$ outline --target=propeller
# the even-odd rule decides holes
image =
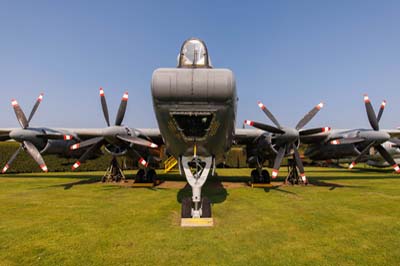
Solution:
[[[122,125],[123,120],[125,116],[128,99],[128,92],[124,93],[118,109],[115,121],[114,126],[111,126],[109,117],[109,113],[104,91],[101,87],[99,93],[104,118],[107,126],[99,135],[99,136],[76,143],[70,146],[70,150],[87,149],[75,163],[72,167],[72,171],[76,169],[89,158],[92,153],[104,145],[114,147],[118,149],[120,146],[127,147],[139,158],[138,163],[147,167],[148,163],[131,145],[136,145],[148,148],[156,148],[159,146],[149,140],[139,137]]]
[[[354,160],[349,166],[349,169],[352,169],[370,149],[370,148],[374,147],[378,151],[385,161],[389,163],[397,173],[400,173],[400,167],[396,163],[392,157],[382,145],[385,141],[397,141],[390,138],[390,135],[386,132],[379,130],[379,122],[382,116],[386,103],[385,99],[381,104],[377,117],[375,113],[368,95],[364,94],[364,101],[367,114],[368,120],[373,130],[361,131],[359,134],[358,138],[362,139],[361,143],[365,143],[367,145]],[[346,142],[346,139],[342,140]]]
[[[300,141],[300,136],[305,136],[325,132],[330,131],[330,127],[315,128],[304,130],[301,129],[310,122],[323,106],[323,103],[320,103],[310,110],[297,124],[295,128],[283,127],[274,116],[262,102],[258,102],[258,105],[264,113],[272,122],[275,126],[249,120],[245,120],[244,123],[248,125],[273,134],[278,150],[274,162],[272,173],[272,178],[277,178],[283,158],[287,155],[292,155],[298,169],[299,169],[300,175],[304,183],[307,183],[307,179],[305,174],[304,167],[296,143]]]
[[[13,139],[16,141],[20,142],[20,147],[16,151],[11,157],[3,168],[1,173],[5,173],[11,166],[14,161],[22,150],[25,150],[36,162],[45,173],[48,169],[42,156],[36,146],[32,142],[37,136],[43,134],[37,132],[32,129],[29,129],[29,124],[34,115],[43,99],[43,93],[41,93],[37,99],[32,109],[28,119],[26,118],[25,114],[20,106],[14,98],[11,102],[18,121],[22,129],[13,130],[9,134],[1,136],[0,138],[4,140],[9,139]]]

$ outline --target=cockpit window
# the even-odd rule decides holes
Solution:
[[[204,43],[201,41],[197,39],[190,39],[185,42],[182,47],[180,53],[178,67],[191,67],[189,68],[198,67],[210,67],[207,49]]]

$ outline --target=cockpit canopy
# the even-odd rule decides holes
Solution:
[[[199,39],[193,38],[185,41],[182,46],[178,59],[178,68],[212,68],[211,63],[208,54],[207,48],[204,42]]]

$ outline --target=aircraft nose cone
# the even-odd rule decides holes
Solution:
[[[9,134],[10,138],[15,140],[16,141],[20,142],[24,140],[24,131],[20,129],[15,129],[17,130],[12,130]]]
[[[299,138],[299,134],[298,130],[297,130],[293,128],[284,128],[282,129],[286,132],[282,135],[282,139],[283,139],[289,142],[291,141],[295,141]]]

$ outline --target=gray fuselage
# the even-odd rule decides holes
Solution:
[[[168,152],[175,157],[196,155],[203,156],[215,156],[217,163],[224,159],[224,154],[230,149],[235,133],[235,123],[237,104],[237,98],[235,80],[232,72],[227,69],[201,68],[162,68],[154,71],[152,79],[152,95],[154,108],[160,131],[162,135]]]

